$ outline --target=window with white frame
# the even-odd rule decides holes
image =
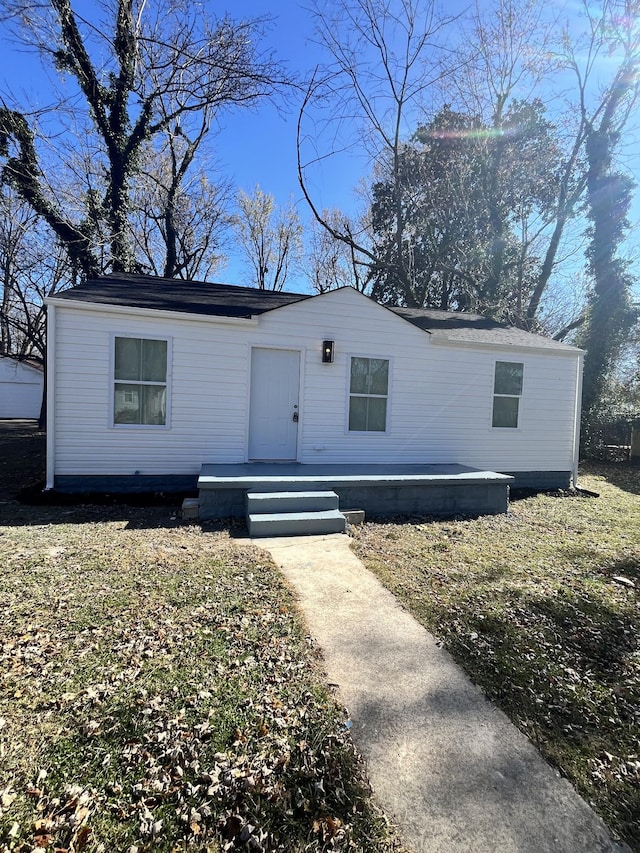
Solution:
[[[376,358],[352,357],[350,370],[349,417],[349,431],[368,432],[386,432],[387,409],[389,378],[389,360]]]
[[[167,365],[168,341],[163,340],[129,337],[115,337],[114,352],[114,425],[142,425],[165,426],[167,411]]]
[[[492,426],[498,428],[517,428],[519,421],[519,405],[523,387],[523,363],[497,361],[495,365]]]

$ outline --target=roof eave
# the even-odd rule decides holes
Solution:
[[[239,317],[205,313],[185,312],[177,310],[159,309],[150,307],[126,306],[103,302],[88,302],[51,296],[45,298],[45,304],[50,304],[60,308],[67,308],[95,312],[106,312],[138,316],[148,316],[151,312],[155,318],[205,322],[229,325],[237,325],[247,327],[257,327],[259,315],[252,315],[248,317]]]
[[[431,332],[431,341],[434,345],[489,350],[497,350],[506,351],[521,350],[525,352],[534,352],[548,355],[551,353],[564,356],[573,356],[584,354],[584,350],[567,345],[552,347],[540,345],[508,342],[494,342],[463,340],[448,337],[440,332]]]

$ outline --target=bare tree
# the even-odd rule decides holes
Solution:
[[[71,7],[70,0],[39,2],[2,0],[5,19],[12,23],[16,40],[36,50],[43,61],[72,83],[72,97],[66,101],[62,93],[55,106],[55,134],[43,135],[41,117],[5,100],[0,112],[0,159],[5,160],[1,175],[46,222],[67,249],[74,264],[86,276],[107,269],[122,271],[136,268],[129,226],[132,178],[137,172],[143,147],[162,134],[181,128],[192,144],[205,133],[213,116],[228,108],[242,106],[273,95],[284,79],[280,66],[258,49],[265,19],[234,21],[227,17],[215,19],[185,0],[165,4],[157,0],[114,0],[100,8],[107,18],[86,19]],[[68,151],[79,152],[78,139],[91,139],[94,168],[91,190],[77,214],[73,217],[49,177],[59,171],[69,174]],[[106,244],[95,250],[96,231],[104,228]],[[183,150],[182,165],[189,165],[189,153]]]
[[[351,236],[352,242],[348,243],[335,238],[328,230],[315,219],[311,220],[306,256],[307,273],[315,291],[319,293],[346,286],[351,286],[362,292],[366,290],[370,282],[368,259],[362,257],[355,247],[356,243],[361,242],[365,239],[366,224],[358,224],[353,219],[337,209],[321,211],[322,219],[329,224],[332,229]]]
[[[537,153],[540,162],[547,158],[548,179],[539,204],[502,204],[501,176],[509,153],[509,144],[514,128],[508,117],[516,104],[522,106],[540,104],[540,93],[544,80],[547,85],[560,68],[554,52],[560,27],[557,13],[536,0],[495,0],[491,5],[476,3],[469,20],[462,22],[458,47],[454,55],[456,73],[449,76],[447,90],[440,95],[478,119],[492,135],[481,190],[487,210],[491,233],[489,257],[485,277],[478,285],[485,302],[496,301],[507,276],[523,282],[525,269],[531,270],[534,257],[535,273],[527,275],[527,288],[518,287],[517,306],[513,319],[519,324],[531,328],[535,322],[540,299],[556,266],[558,249],[567,219],[571,217],[582,190],[573,180],[580,149],[580,141],[561,157],[559,138],[549,138]],[[505,268],[510,224],[519,241],[520,266],[512,270]],[[549,241],[549,232],[559,223],[555,241]],[[541,173],[536,178],[540,185],[544,179]],[[529,177],[525,168],[521,180]]]
[[[496,0],[491,7],[478,3],[470,16],[459,19],[461,30],[450,42],[457,49],[433,53],[433,41],[442,42],[443,24],[432,17],[430,25],[417,26],[418,3],[389,4],[372,0],[341,0],[336,16],[318,11],[319,37],[334,63],[316,73],[305,98],[298,122],[299,181],[316,218],[335,237],[361,251],[368,260],[373,279],[393,282],[391,299],[418,306],[432,290],[417,283],[418,261],[442,278],[443,294],[452,275],[458,277],[470,307],[507,317],[527,329],[538,329],[542,318],[551,316],[544,302],[558,303],[557,294],[575,275],[576,261],[585,251],[583,207],[588,181],[588,139],[612,117],[618,134],[627,124],[638,78],[637,0],[601,0],[598,8],[586,5],[582,23],[564,27],[552,9],[536,0]],[[418,161],[411,135],[421,125],[428,128],[449,107],[466,118],[468,136],[483,157],[474,182],[474,203],[481,204],[487,256],[477,265],[477,253],[451,243],[444,266],[425,256],[425,222],[416,222],[415,173],[406,178]],[[363,122],[362,136],[375,163],[374,180],[384,192],[384,220],[372,212],[373,227],[385,227],[385,239],[362,244],[322,215],[312,196],[310,169],[341,149],[340,120],[349,116]],[[335,134],[323,148],[322,126],[308,130],[308,120],[322,104],[336,116]],[[538,110],[538,134],[519,142],[522,128],[514,125],[514,117]],[[585,320],[582,308],[577,315],[566,316],[553,330],[561,337]],[[452,195],[460,200],[458,215],[471,208],[469,190],[451,185]],[[422,187],[425,211],[434,204],[433,184]],[[440,174],[439,188],[456,181],[457,173]],[[512,175],[514,192],[505,192],[505,175]],[[523,181],[530,181],[532,192],[522,193]],[[414,120],[416,104],[424,111]],[[548,141],[540,144],[542,130]],[[447,205],[449,196],[439,193]]]
[[[512,217],[520,241],[522,265],[531,271],[512,319],[524,328],[540,328],[542,319],[555,316],[551,325],[542,325],[560,339],[585,322],[585,301],[564,293],[572,282],[580,282],[575,267],[585,250],[583,207],[589,179],[588,148],[591,132],[612,121],[620,134],[630,118],[629,106],[634,102],[638,74],[638,4],[624,0],[602,0],[598,5],[583,3],[581,19],[574,8],[571,22],[563,23],[558,10],[533,0],[497,0],[490,6],[477,3],[470,21],[464,21],[460,46],[455,55],[456,74],[447,77],[447,88],[440,96],[472,115],[480,116],[485,126],[501,135],[505,118],[514,103],[532,103],[543,94],[554,128],[555,161],[551,170],[546,202],[535,207],[527,205],[500,213],[500,177],[507,145],[495,145],[483,190],[493,230],[491,264],[481,288],[489,297],[500,290],[500,280],[510,272],[505,266],[505,236],[508,224],[505,213]],[[547,309],[548,302],[574,307],[563,316]],[[577,294],[584,298],[584,289],[578,284]]]
[[[312,197],[309,179],[310,169],[338,150],[351,150],[355,144],[364,146],[371,165],[382,164],[395,176],[400,171],[403,145],[425,93],[440,77],[438,38],[449,20],[437,16],[435,1],[404,0],[394,12],[386,0],[341,0],[326,10],[317,4],[313,5],[319,42],[325,47],[329,57],[326,67],[318,70],[309,85],[298,119],[298,171],[301,188],[315,218],[334,238],[343,242],[368,261],[372,270],[384,268],[401,282],[409,305],[417,304],[412,294],[410,271],[405,262],[406,255],[401,250],[386,256],[377,254],[353,234],[326,219]],[[398,194],[394,201],[394,233],[398,250],[407,231],[401,199]],[[324,127],[306,130],[311,105],[316,112],[325,106],[329,114]],[[318,151],[318,142],[329,127],[332,151]],[[347,127],[352,128],[350,137],[344,135]]]
[[[240,189],[238,196],[238,212],[234,221],[238,240],[252,272],[255,285],[261,289],[278,291],[282,290],[290,273],[300,261],[302,248],[302,226],[292,200],[282,211],[277,209],[273,196],[264,192],[257,185],[251,195]]]
[[[37,216],[14,192],[5,187],[0,194],[0,282],[1,292],[0,315],[0,353],[22,358],[29,358],[44,364],[45,356],[45,297],[56,292],[69,282],[70,272],[66,253],[47,228],[39,221]]]
[[[155,275],[171,278],[209,280],[225,262],[225,247],[228,242],[231,223],[230,207],[232,192],[230,182],[223,180],[214,184],[208,177],[209,169],[204,170],[202,160],[197,174],[187,174],[198,140],[185,139],[179,128],[166,136],[160,148],[146,146],[141,155],[138,174],[132,194],[131,231],[137,265]]]

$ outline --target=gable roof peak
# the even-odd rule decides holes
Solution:
[[[350,291],[399,317],[432,336],[434,340],[456,344],[471,344],[576,351],[574,347],[499,322],[479,314],[385,305],[377,302],[357,289],[347,286],[319,294],[264,290],[258,288],[221,283],[174,279],[131,273],[111,273],[88,281],[55,295],[53,301],[71,301],[196,315],[245,319],[304,301],[331,298],[338,294]]]

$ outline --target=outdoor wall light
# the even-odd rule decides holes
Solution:
[[[334,340],[324,340],[322,344],[322,363],[333,363],[334,359]]]

